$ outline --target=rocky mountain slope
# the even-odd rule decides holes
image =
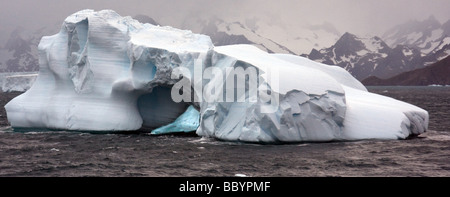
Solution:
[[[381,79],[373,76],[366,79],[361,82],[365,85],[373,86],[386,85],[414,86],[439,85],[450,85],[450,55],[448,57],[431,65],[424,68],[418,69],[400,74],[391,78],[387,79]]]
[[[357,78],[363,80],[372,76],[379,78],[386,79],[392,77],[401,73],[425,67],[443,59],[450,55],[450,21],[440,24],[433,16],[428,19],[423,21],[411,21],[397,26],[387,31],[382,38],[376,36],[367,38],[359,37],[350,33],[346,33],[331,47],[318,50],[314,49],[306,56],[311,59],[323,63],[337,65],[344,68]]]

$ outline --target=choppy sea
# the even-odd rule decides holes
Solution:
[[[0,110],[0,176],[153,176],[311,176],[450,176],[450,87],[435,87],[369,87],[369,91],[388,96],[416,105],[428,111],[430,115],[430,123],[428,132],[416,138],[405,140],[386,141],[376,140],[349,142],[315,143],[306,143],[282,145],[259,145],[217,141],[192,135],[174,135],[152,136],[144,133],[124,134],[98,134],[63,131],[40,131],[18,132],[9,127],[4,109]],[[0,93],[0,102],[2,106],[21,93]]]

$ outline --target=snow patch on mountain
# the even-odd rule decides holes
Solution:
[[[410,21],[406,23],[396,26],[387,31],[382,37],[390,47],[394,48],[398,45],[404,45],[409,47],[413,47],[419,49],[421,53],[425,56],[431,53],[441,42],[447,35],[449,33],[445,24],[443,25],[432,16],[427,19],[422,21]]]

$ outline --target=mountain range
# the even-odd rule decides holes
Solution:
[[[340,66],[348,71],[360,81],[372,76],[382,79],[386,79],[402,73],[417,69],[423,68],[447,57],[450,53],[450,20],[443,25],[432,16],[423,21],[411,21],[394,27],[390,29],[380,37],[376,36],[370,37],[360,37],[348,32],[342,34],[330,23],[325,23],[318,25],[309,25],[287,28],[281,23],[253,18],[239,21],[227,21],[217,18],[205,18],[187,17],[182,23],[181,28],[208,35],[216,46],[235,44],[251,44],[271,53],[286,53],[305,56],[313,60],[327,64]],[[33,32],[28,32],[18,29],[12,33],[6,44],[0,47],[0,72],[38,71],[37,45],[42,35],[50,35],[54,33],[45,28]],[[150,23],[156,25],[161,25],[156,21],[147,15],[136,15],[134,18],[144,23]]]
[[[37,46],[40,40],[40,36],[35,36],[35,33],[24,35],[22,28],[18,28],[11,33],[11,34],[5,45],[0,48],[0,68],[2,72],[18,72],[33,71],[37,71],[39,67],[38,63],[38,59]]]
[[[372,76],[362,81],[363,85],[374,86],[392,85],[407,86],[417,86],[440,85],[450,85],[450,79],[449,75],[450,71],[450,56],[449,56],[427,67],[403,73],[388,79],[381,79],[377,77]]]
[[[420,50],[424,54],[428,54],[432,52],[435,48],[439,46],[444,38],[450,36],[450,20],[443,24],[436,20],[434,16],[431,16],[427,19],[422,21],[412,20],[408,22],[394,27],[385,32],[382,37],[386,42],[389,46],[393,47],[399,45],[404,45],[410,47],[414,47]]]
[[[346,32],[334,45],[328,48],[317,50],[313,49],[307,57],[310,59],[330,65],[337,65],[345,69],[358,79],[362,80],[370,76],[376,76],[380,78],[388,78],[397,74],[423,67],[423,57],[419,50],[415,48],[402,45],[398,45],[394,48],[389,47],[380,37],[360,38],[355,35]]]
[[[241,21],[226,21],[217,17],[209,18],[199,18],[194,16],[186,18],[180,27],[183,29],[189,29],[196,33],[209,35],[216,46],[235,44],[252,44],[263,50],[272,53],[287,53],[297,55],[307,53],[313,48],[321,48],[331,46],[341,35],[337,29],[330,23],[325,23],[318,25],[301,25],[287,28],[283,23],[269,22],[257,19],[249,19]]]
[[[401,73],[425,67],[442,59],[450,55],[450,31],[448,28],[450,20],[442,25],[432,16],[428,19],[423,21],[412,21],[395,27],[387,31],[382,38],[376,36],[365,38],[359,37],[350,33],[346,33],[331,47],[318,50],[314,49],[307,55],[303,55],[313,60],[327,64],[337,65],[345,69],[358,79],[362,80],[372,76],[385,79],[392,77]]]

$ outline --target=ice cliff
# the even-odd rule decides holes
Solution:
[[[375,139],[402,139],[425,132],[428,125],[428,114],[424,109],[396,100],[367,92],[366,88],[346,71],[338,67],[325,65],[297,56],[282,54],[269,54],[249,45],[235,45],[214,47],[209,37],[174,28],[142,24],[129,17],[123,17],[110,10],[98,11],[84,10],[67,17],[58,34],[42,38],[39,45],[40,67],[39,74],[31,89],[13,100],[5,106],[9,121],[14,128],[40,128],[105,132],[138,130],[143,127],[154,129],[153,133],[182,132],[196,130],[197,134],[225,140],[264,143]]]

